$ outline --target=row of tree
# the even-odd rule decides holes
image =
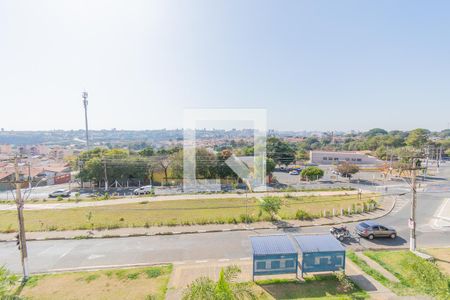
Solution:
[[[163,175],[164,180],[162,183],[168,184],[170,180],[183,178],[183,150],[179,147],[157,150],[151,147],[147,147],[137,152],[121,149],[104,149],[98,148],[83,152],[75,159],[72,161],[73,167],[79,171],[78,178],[84,182],[95,182],[102,186],[107,181],[111,184],[117,182],[122,185],[127,182],[133,184],[138,183],[155,182],[155,174],[159,173]],[[237,176],[230,167],[226,164],[226,160],[230,158],[233,154],[232,150],[226,149],[219,152],[214,152],[205,148],[197,148],[195,157],[196,169],[196,177],[199,179],[221,179],[238,180]],[[275,161],[268,157],[266,160],[266,173],[269,174],[275,169]]]
[[[408,132],[400,131],[389,131],[379,128],[374,128],[362,134],[350,134],[343,136],[335,137],[328,135],[320,137],[309,137],[295,145],[295,155],[297,160],[308,160],[308,155],[310,150],[350,151],[360,151],[367,150],[372,151],[374,155],[381,159],[388,159],[391,155],[398,156],[398,151],[403,151],[402,148],[407,148],[424,149],[428,147],[436,151],[442,147],[442,154],[450,157],[450,130],[445,130],[439,133],[433,133],[426,129],[419,128]]]

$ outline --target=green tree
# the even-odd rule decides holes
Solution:
[[[389,133],[385,130],[380,128],[374,128],[368,131],[369,132],[364,133],[364,136],[371,137],[383,135],[387,135]]]
[[[278,164],[287,165],[291,163],[295,160],[295,151],[293,147],[287,143],[275,137],[270,137],[267,141],[267,157],[272,159]]]
[[[207,277],[200,277],[193,282],[184,290],[182,298],[184,300],[229,300],[252,299],[257,299],[255,292],[250,283],[240,283],[236,282],[237,276],[241,271],[239,267],[235,266],[228,266],[220,271],[219,280],[216,282]]]
[[[269,196],[267,197],[263,197],[262,202],[260,202],[260,208],[264,211],[270,214],[272,220],[274,220],[275,219],[278,212],[281,208],[282,204],[281,200],[279,197]]]
[[[197,178],[201,178],[210,179],[214,178],[217,174],[217,159],[214,153],[205,148],[197,148],[196,151],[196,174]]]
[[[388,155],[386,147],[382,145],[383,146],[380,146],[376,149],[375,154],[376,157],[382,160],[384,160],[386,159]]]
[[[305,168],[301,171],[301,177],[310,181],[318,180],[319,179],[323,177],[324,173],[324,171],[318,167],[314,166],[310,166]]]
[[[340,173],[341,176],[347,178],[351,178],[352,176],[353,175],[359,172],[359,167],[356,165],[347,162],[343,162],[336,166],[336,171]]]
[[[155,155],[155,151],[153,147],[149,146],[143,149],[138,152],[139,154],[139,155],[147,157]]]
[[[303,148],[299,148],[296,152],[295,155],[295,159],[298,160],[306,161],[309,160],[309,152]]]
[[[276,164],[274,160],[270,158],[267,158],[266,161],[266,174],[268,175],[270,174],[275,170]]]
[[[408,136],[406,140],[406,144],[409,146],[417,148],[421,148],[427,144],[429,139],[429,134],[430,134],[429,130],[419,128],[411,131]]]

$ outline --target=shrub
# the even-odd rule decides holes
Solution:
[[[335,275],[339,283],[337,290],[342,293],[346,293],[350,292],[355,288],[353,283],[350,280],[345,274],[343,271],[338,271],[340,272],[335,273]]]
[[[278,212],[281,208],[282,205],[281,200],[279,197],[275,197],[271,196],[272,197],[264,197],[262,202],[260,204],[261,209],[270,214],[272,220],[276,218],[275,217]]]
[[[56,201],[62,201],[63,199],[64,198],[60,195],[58,195],[56,199],[58,200]]]
[[[157,268],[152,268],[148,269],[144,272],[146,273],[148,278],[156,278],[160,276],[162,274],[161,269]]]
[[[311,220],[313,219],[312,215],[311,215],[307,212],[303,210],[299,209],[298,211],[297,209],[296,215],[296,219],[304,221],[302,220]]]
[[[0,299],[8,299],[9,297],[13,297],[13,296],[9,294],[13,289],[18,279],[19,278],[15,275],[11,273],[5,268],[1,266],[0,267]]]
[[[241,223],[253,223],[255,221],[253,217],[251,215],[241,214],[239,217]]]
[[[301,172],[301,177],[310,181],[318,180],[319,179],[323,177],[324,173],[324,171],[318,167],[312,166],[304,168]]]
[[[135,280],[139,277],[140,273],[138,272],[136,273],[131,273],[127,275],[127,278],[131,280]]]
[[[92,274],[88,276],[84,278],[83,278],[86,283],[90,283],[90,282],[95,280],[99,278],[99,275],[97,274]]]

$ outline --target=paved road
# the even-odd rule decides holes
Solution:
[[[256,234],[287,233],[328,233],[328,227],[314,227],[307,228],[284,230],[265,230],[250,232],[228,232],[170,236],[163,236],[85,240],[36,241],[28,243],[29,247],[30,267],[31,272],[38,272],[55,271],[67,269],[108,267],[122,265],[172,262],[177,264],[189,262],[202,262],[216,260],[237,259],[248,260],[252,254],[248,237]],[[417,212],[418,227],[417,232],[417,241],[418,247],[450,247],[450,227],[432,227],[434,217],[442,206],[445,199],[450,198],[450,192],[444,190],[442,192],[424,193],[419,193]],[[360,244],[366,248],[395,246],[402,247],[408,247],[409,232],[407,221],[409,217],[410,203],[407,198],[411,195],[405,195],[400,197],[402,207],[390,215],[383,217],[379,221],[387,225],[391,225],[397,228],[399,235],[396,240],[384,239],[377,239],[372,242],[362,239]],[[19,252],[13,242],[0,243],[0,265],[4,264],[13,271],[20,272]],[[450,167],[441,172],[442,177],[450,178]],[[349,224],[351,230],[355,224]]]

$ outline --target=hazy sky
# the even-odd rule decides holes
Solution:
[[[389,129],[406,129],[424,127],[435,130],[445,129],[450,121],[450,1],[397,1],[317,1],[245,1],[241,0],[151,1],[38,1],[0,0],[0,96],[1,102],[0,127],[17,130],[30,129],[78,129],[84,126],[81,93],[85,88],[89,93],[90,127],[96,129],[149,129],[182,127],[183,108],[267,108],[269,127],[284,130],[342,130],[381,127]]]

